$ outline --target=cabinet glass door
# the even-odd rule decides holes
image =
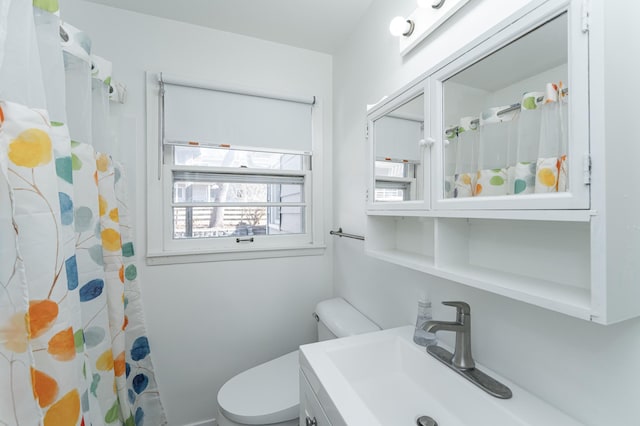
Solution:
[[[442,141],[440,152],[441,162],[439,175],[435,182],[436,206],[443,209],[589,209],[589,182],[582,165],[589,160],[588,119],[588,50],[587,35],[580,30],[578,17],[569,2],[562,11],[551,3],[494,35],[441,70],[433,77],[435,110],[440,112],[433,127],[437,140]]]
[[[424,141],[425,124],[424,115],[425,95],[422,89],[406,92],[392,99],[369,116],[369,122],[371,149],[371,163],[372,169],[369,193],[369,209],[387,210],[418,209],[424,208],[429,199],[427,192],[428,187],[425,183],[425,165],[425,152],[428,148]]]

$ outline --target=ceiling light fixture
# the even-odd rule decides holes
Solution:
[[[401,16],[397,16],[390,21],[389,29],[390,33],[394,36],[399,37],[401,36],[408,37],[413,33],[415,27],[415,23],[411,20]]]
[[[419,44],[436,29],[455,14],[466,4],[471,0],[414,0],[418,6],[412,13],[407,16],[397,16],[390,22],[389,29],[390,33],[398,38],[400,54],[404,56],[412,49]]]

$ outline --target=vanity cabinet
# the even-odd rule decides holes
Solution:
[[[300,407],[299,426],[344,426],[345,425],[337,411],[326,394],[326,392],[313,372],[308,367],[300,368],[299,374],[300,380]],[[325,395],[325,406],[321,404],[314,390]],[[326,405],[328,411],[332,413],[333,417],[333,424],[325,412]],[[310,376],[309,380],[303,370],[307,370],[307,374]],[[310,381],[314,383],[313,387]]]
[[[639,143],[633,143],[625,130],[636,121],[635,99],[640,95],[640,61],[619,48],[640,36],[640,31],[630,16],[640,12],[639,4],[615,4],[601,0],[536,0],[369,111],[370,160],[375,161],[376,120],[392,112],[417,93],[425,97],[423,133],[419,142],[422,149],[423,193],[412,200],[389,203],[370,201],[376,182],[375,171],[370,180],[365,250],[370,256],[562,313],[603,324],[610,324],[640,315],[640,261],[640,194],[635,187]]]
[[[300,370],[300,426],[332,426],[323,410],[310,385],[306,379],[303,372]]]

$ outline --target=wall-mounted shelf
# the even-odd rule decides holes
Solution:
[[[369,256],[392,263],[412,269],[428,273],[434,274],[435,270],[435,266],[433,257],[418,254],[402,250],[386,249],[382,249],[378,250],[374,249],[367,249],[366,252]]]
[[[491,219],[402,217],[377,215],[368,217],[367,234],[371,236],[365,244],[365,254],[378,259],[556,311],[583,319],[598,321],[597,314],[592,305],[590,273],[590,223],[584,222],[534,221]]]
[[[406,210],[374,210],[366,212],[370,216],[387,216],[445,218],[465,218],[488,219],[520,220],[531,221],[546,221],[589,222],[593,216],[597,215],[596,210],[450,210],[428,210],[424,211]]]

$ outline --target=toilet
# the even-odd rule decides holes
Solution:
[[[297,426],[299,422],[299,375],[298,350],[292,352],[245,371],[233,377],[222,386],[217,396],[218,408],[217,422],[219,426],[265,425],[274,426]],[[367,318],[342,298],[335,298],[320,302],[316,307],[315,315],[318,322],[318,337],[320,341],[380,330],[378,326]]]

